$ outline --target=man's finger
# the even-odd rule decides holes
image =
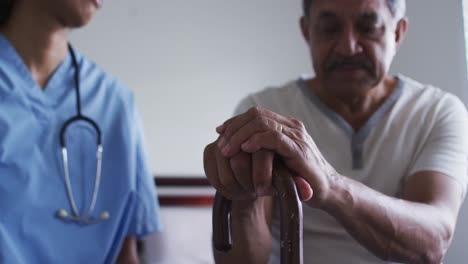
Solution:
[[[273,151],[281,156],[285,159],[295,158],[294,157],[297,153],[297,146],[295,142],[285,134],[285,131],[281,132],[277,131],[268,131],[263,133],[259,133],[254,135],[244,143],[242,144],[241,149],[246,152],[250,153],[254,153],[262,149],[267,150]],[[290,128],[284,127],[283,130],[287,130]]]
[[[204,161],[203,163],[206,176],[211,185],[216,189],[220,187],[221,185],[218,178],[218,173],[217,162],[215,154],[216,143],[212,143],[207,146],[206,147],[204,151]]]
[[[261,150],[252,154],[252,168],[253,184],[255,189],[258,196],[265,196],[272,195],[274,192],[272,186],[272,174],[274,154],[273,152],[265,150]]]
[[[245,191],[254,194],[254,187],[252,177],[252,161],[251,154],[244,152],[240,152],[233,156],[230,160],[230,165],[234,175],[237,181],[242,187]]]
[[[218,147],[216,145],[215,150],[215,155],[217,163],[218,177],[219,182],[221,186],[220,191],[229,199],[233,200],[239,194],[243,193],[243,189],[236,179],[231,169],[229,160],[222,156],[221,152],[220,152]]]
[[[259,118],[263,118],[267,120],[271,120],[284,125],[285,126],[289,126],[293,128],[297,127],[297,122],[294,120],[283,116],[266,109],[264,109],[255,107],[250,109],[245,113],[232,118],[228,120],[216,129],[221,135],[219,140],[218,145],[221,149],[227,144],[228,144],[232,136],[241,128],[254,119]]]
[[[299,194],[301,201],[309,201],[313,196],[313,190],[310,185],[305,179],[301,177],[295,176],[293,178],[295,182],[297,190]]]
[[[227,141],[222,148],[221,151],[225,157],[231,157],[237,154],[241,149],[241,145],[247,140],[254,135],[258,133],[262,133],[271,130],[281,131],[288,125],[283,123],[278,122],[275,120],[261,116],[253,119],[248,122],[242,127],[239,128]]]

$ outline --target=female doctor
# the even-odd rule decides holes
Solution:
[[[68,42],[68,35],[71,29],[81,27],[87,24],[101,4],[101,0],[0,0],[0,263],[137,263],[136,240],[160,229],[158,201],[143,147],[142,131],[133,96],[123,85],[92,62],[78,53]]]

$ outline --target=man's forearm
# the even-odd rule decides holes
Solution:
[[[387,196],[375,191],[360,183],[345,177],[341,178],[333,188],[329,201],[324,204],[322,208],[337,219],[354,238],[377,256],[385,260],[409,263],[439,263],[446,251],[450,242],[455,225],[437,207],[421,203],[412,202]]]
[[[229,264],[260,264],[267,263],[271,252],[271,234],[270,227],[267,220],[269,216],[265,214],[270,213],[265,211],[265,207],[262,201],[255,206],[246,206],[246,202],[232,201],[231,229],[233,248],[227,253],[216,251],[214,248],[214,255],[216,263]],[[260,200],[269,199],[271,198],[259,198]]]

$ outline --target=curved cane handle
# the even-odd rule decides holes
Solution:
[[[275,165],[273,175],[273,184],[277,192],[277,196],[279,200],[280,214],[281,219],[280,230],[281,264],[303,264],[302,231],[302,205],[293,179],[287,168],[279,161],[275,161]],[[231,201],[227,199],[217,192],[215,198],[213,209],[213,242],[216,250],[225,252],[229,251],[232,247],[230,224]]]

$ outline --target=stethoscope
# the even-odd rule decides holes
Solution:
[[[106,211],[102,212],[99,217],[92,217],[99,190],[102,164],[102,156],[103,150],[101,136],[101,131],[97,123],[90,118],[82,115],[81,110],[80,85],[79,74],[79,68],[74,50],[70,44],[67,45],[71,56],[74,69],[75,70],[74,77],[76,96],[76,101],[77,115],[72,117],[65,122],[60,131],[60,141],[63,161],[64,177],[68,199],[72,210],[71,216],[65,209],[60,209],[56,212],[56,216],[61,219],[83,224],[94,224],[109,219],[109,213]],[[67,128],[76,121],[83,121],[90,124],[95,130],[97,137],[97,162],[93,193],[90,205],[88,211],[83,215],[80,214],[77,208],[71,186],[69,172],[68,159],[65,135]]]

